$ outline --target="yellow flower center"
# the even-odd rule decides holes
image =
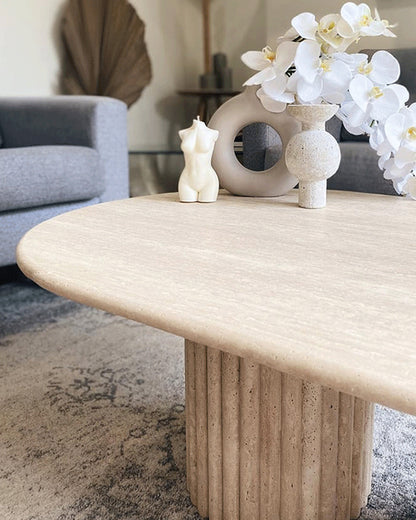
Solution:
[[[359,25],[363,27],[367,27],[370,26],[371,22],[373,21],[371,17],[367,15],[363,15],[360,20]]]
[[[271,62],[273,62],[274,61],[276,57],[276,53],[272,51],[272,49],[268,46],[264,48],[263,47],[262,51],[265,59]]]
[[[336,27],[336,23],[333,21],[326,26],[319,24],[319,32],[326,34],[327,34],[333,31]]]
[[[367,64],[366,61],[364,61],[359,65],[358,69],[358,73],[365,75],[367,75],[371,73],[373,69],[373,67],[371,64]]]
[[[370,92],[370,96],[376,99],[377,99],[383,96],[384,95],[383,91],[378,87],[376,86],[372,88]]]
[[[321,60],[320,67],[324,72],[330,72],[331,70],[331,64],[330,60]]]
[[[413,127],[408,128],[407,132],[406,133],[406,137],[411,140],[416,140],[416,127],[413,126]]]

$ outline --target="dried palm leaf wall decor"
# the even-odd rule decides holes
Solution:
[[[151,80],[151,66],[144,39],[145,26],[133,7],[125,0],[69,0],[63,19],[64,64],[62,81],[64,91],[69,94],[80,94],[109,96],[122,100],[129,106],[139,98],[144,88]]]

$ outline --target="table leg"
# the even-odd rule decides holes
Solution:
[[[370,489],[373,416],[373,405],[358,398],[313,384],[235,356],[185,340],[186,393],[187,479],[191,499],[202,516],[215,520],[348,520],[359,517],[360,509],[365,506]]]

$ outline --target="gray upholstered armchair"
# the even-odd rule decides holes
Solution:
[[[328,189],[344,190],[386,194],[392,195],[396,194],[392,182],[384,179],[383,173],[378,166],[378,158],[376,152],[371,149],[366,136],[353,136],[344,129],[339,119],[335,117],[327,123],[327,129],[340,143],[342,160],[338,172],[328,180]],[[257,171],[264,170],[272,166],[281,157],[281,142],[276,133],[264,124],[257,123],[247,128],[243,135],[243,161],[246,167]],[[388,50],[400,61],[402,72],[399,83],[407,87],[410,93],[410,103],[416,102],[416,48],[396,49]],[[370,55],[376,51],[364,51]]]
[[[118,100],[103,97],[81,96],[58,96],[46,98],[0,98],[0,131],[2,143],[0,150],[0,266],[15,264],[15,251],[17,243],[26,231],[42,221],[67,211],[91,204],[128,197],[128,163],[126,105]]]

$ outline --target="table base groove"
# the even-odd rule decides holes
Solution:
[[[202,517],[208,517],[212,520],[348,520],[358,517],[367,500],[371,484],[371,466],[373,419],[373,404],[343,393],[287,375],[245,359],[185,340],[187,484],[191,499]]]

